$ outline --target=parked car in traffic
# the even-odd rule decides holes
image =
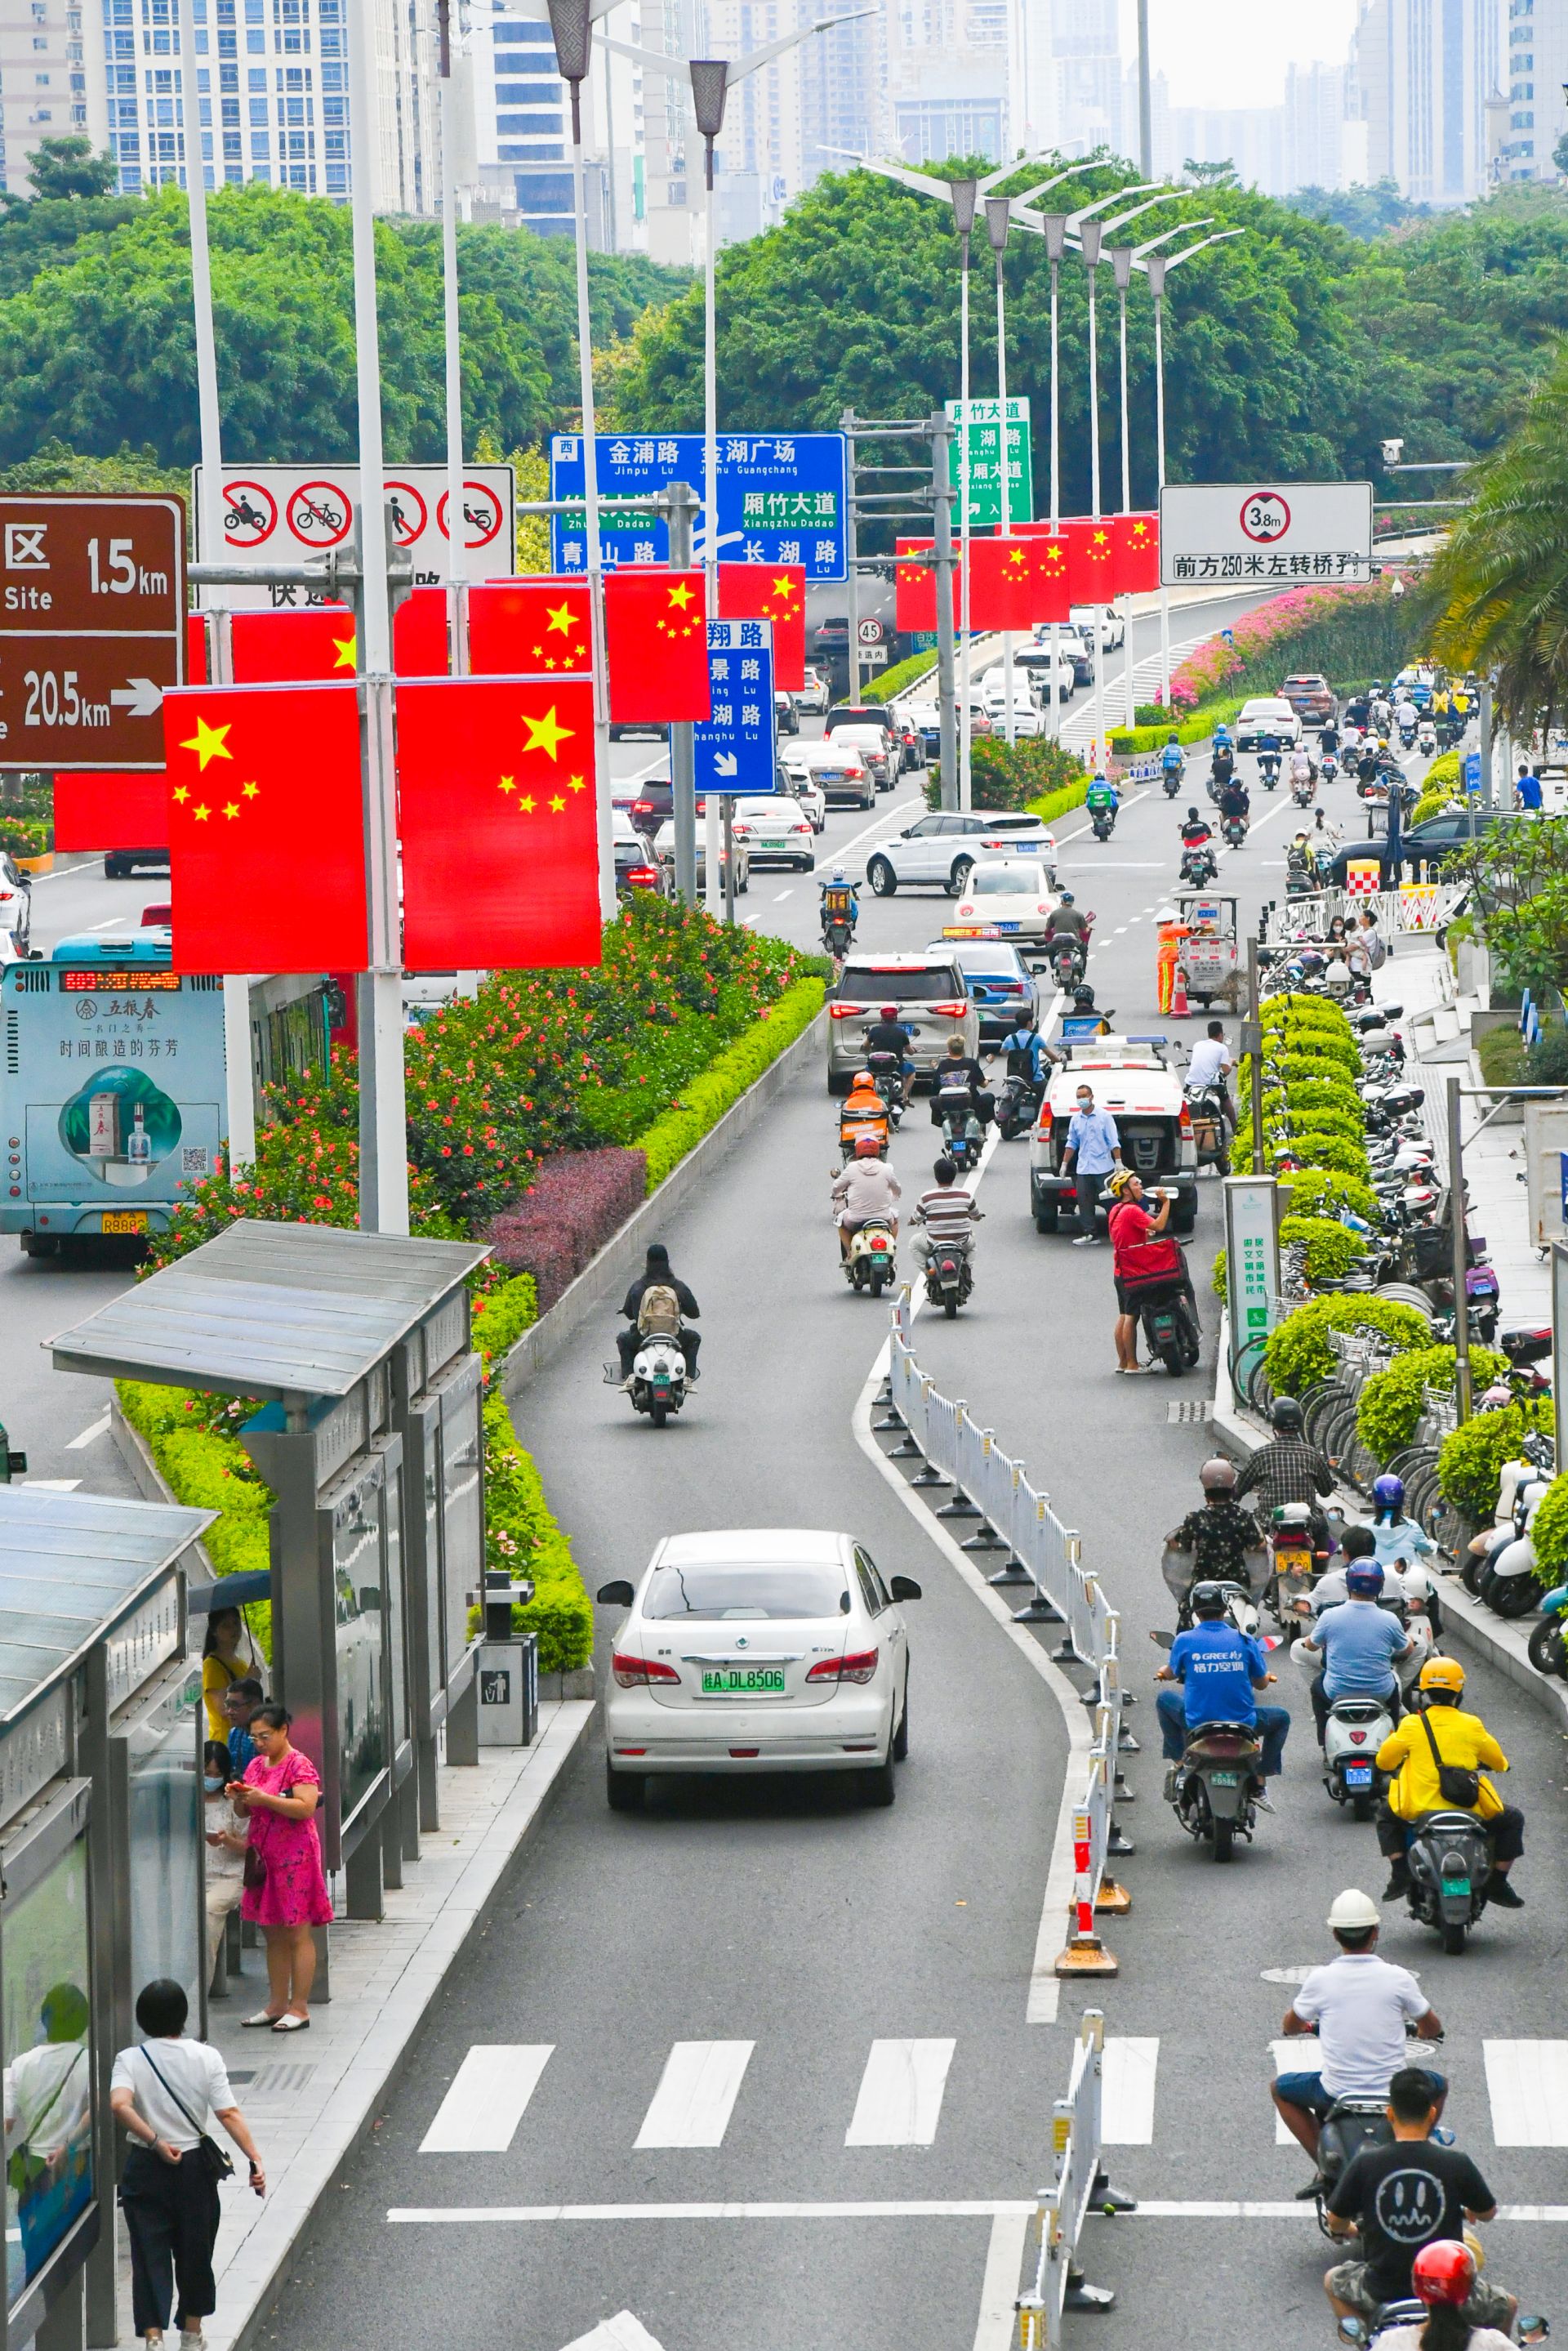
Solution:
[[[1041,819],[1026,811],[933,811],[874,843],[867,854],[866,871],[868,886],[877,897],[890,897],[901,887],[936,885],[959,897],[975,863],[988,857],[1021,856],[1040,862],[1054,880],[1056,848],[1054,835]]]
[[[1238,716],[1232,733],[1237,752],[1255,751],[1264,734],[1276,735],[1286,747],[1299,744],[1303,731],[1302,719],[1289,701],[1281,696],[1262,696],[1247,699]]]
[[[994,1044],[1020,1024],[1034,1027],[1040,1015],[1040,984],[1015,946],[1004,939],[933,940],[927,953],[952,952],[977,1014],[982,1043]]]
[[[962,1034],[967,1053],[977,1051],[980,1022],[950,944],[941,949],[913,953],[852,950],[828,995],[827,1085],[830,1094],[846,1093],[853,1074],[864,1065],[867,1029],[887,1002],[897,1006],[898,1019],[910,1031],[909,1055],[917,1077],[929,1077],[943,1056],[950,1036]]]
[[[1326,679],[1320,674],[1304,673],[1287,675],[1281,688],[1279,698],[1288,703],[1304,725],[1315,726],[1324,725],[1334,718],[1337,707],[1336,699]]]
[[[799,716],[794,696],[789,690],[779,688],[774,693],[775,731],[777,735],[796,735],[799,731]]]
[[[838,723],[830,725],[826,738],[830,747],[857,753],[873,778],[877,791],[891,792],[900,768],[901,751],[890,731],[877,726]]]
[[[875,807],[877,787],[876,778],[857,747],[842,742],[836,745],[826,741],[801,741],[791,745],[786,772],[794,775],[805,769],[822,791],[826,807],[849,806],[869,809]]]
[[[809,715],[817,716],[826,714],[831,700],[829,683],[826,672],[808,664],[804,671],[804,686],[795,692],[798,709]]]
[[[672,821],[663,824],[653,838],[652,852],[659,869],[660,886],[667,895],[673,895],[675,883],[675,834]],[[749,891],[750,862],[746,844],[738,839],[734,843],[735,894],[743,896]],[[706,889],[705,826],[700,820],[696,834],[696,877],[699,892]],[[722,879],[725,869],[725,852],[721,843],[720,870]],[[706,804],[700,803],[700,813]]]
[[[815,863],[813,825],[798,801],[789,795],[775,795],[738,799],[732,813],[733,838],[744,845],[749,862],[759,866],[767,862],[806,872],[812,871]]]
[[[618,896],[628,897],[641,889],[659,890],[659,873],[647,838],[636,828],[628,815],[618,810],[612,811],[611,832]]]

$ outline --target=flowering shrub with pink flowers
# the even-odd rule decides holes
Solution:
[[[1293,671],[1317,672],[1342,681],[1393,673],[1409,658],[1408,623],[1401,618],[1400,601],[1392,595],[1393,572],[1363,586],[1303,586],[1291,589],[1245,614],[1233,624],[1231,643],[1218,635],[1199,647],[1172,675],[1171,702],[1176,712],[1188,713],[1220,695],[1276,690],[1284,675]]]

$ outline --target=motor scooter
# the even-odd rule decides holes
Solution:
[[[973,1290],[972,1236],[933,1246],[925,1269],[926,1296],[930,1304],[940,1307],[947,1320],[955,1319],[960,1306],[967,1302]],[[977,1220],[982,1213],[974,1209],[973,1216]]]
[[[877,1051],[867,1054],[867,1064],[885,1105],[890,1125],[896,1130],[902,1119],[907,1105],[903,1069],[899,1057],[891,1051]]]
[[[1247,1637],[1259,1636],[1259,1604],[1268,1582],[1269,1562],[1266,1549],[1245,1553],[1246,1578],[1204,1576],[1196,1567],[1193,1553],[1168,1543],[1162,1552],[1161,1575],[1177,1604],[1178,1631],[1188,1630],[1194,1621],[1190,1606],[1190,1590],[1196,1582],[1218,1583],[1226,1598],[1225,1619]],[[1168,1648],[1173,1636],[1160,1630],[1150,1635],[1157,1645]]]
[[[1181,1761],[1168,1771],[1168,1796],[1184,1830],[1197,1842],[1210,1841],[1216,1864],[1232,1860],[1237,1836],[1251,1840],[1256,1822],[1256,1798],[1262,1784],[1262,1741],[1254,1725],[1214,1720],[1189,1732]]]
[[[1536,1554],[1531,1533],[1533,1520],[1552,1482],[1550,1471],[1531,1461],[1529,1471],[1514,1482],[1511,1521],[1486,1559],[1477,1582],[1477,1596],[1502,1618],[1516,1619],[1530,1614],[1540,1602],[1540,1587],[1536,1578]]]
[[[873,1298],[879,1297],[884,1287],[892,1283],[897,1278],[896,1240],[890,1219],[869,1217],[850,1238],[848,1250],[844,1260],[844,1273],[851,1288],[860,1292],[868,1290]]]
[[[1233,849],[1240,849],[1245,842],[1248,831],[1248,821],[1244,817],[1234,815],[1222,816],[1221,833],[1226,844]]]
[[[1004,1080],[997,1100],[995,1123],[1002,1141],[1010,1141],[1029,1132],[1038,1115],[1044,1090],[1023,1070],[1010,1071]]]
[[[1445,1809],[1424,1814],[1409,1837],[1407,1858],[1410,1875],[1409,1916],[1440,1933],[1445,1953],[1452,1957],[1463,1952],[1469,1928],[1479,1920],[1487,1902],[1486,1888],[1492,1868],[1492,1844],[1483,1823],[1470,1812]]]
[[[668,1419],[680,1412],[687,1397],[688,1372],[684,1352],[678,1335],[652,1334],[639,1339],[629,1379],[623,1379],[618,1364],[605,1364],[605,1384],[625,1387],[637,1412],[648,1416],[655,1427],[662,1427]]]
[[[1310,1625],[1312,1590],[1326,1570],[1330,1552],[1328,1542],[1317,1539],[1313,1524],[1313,1514],[1307,1504],[1292,1502],[1275,1507],[1267,1534],[1271,1557],[1270,1609],[1288,1639],[1293,1639]]]

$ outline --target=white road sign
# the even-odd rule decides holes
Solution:
[[[1216,581],[1313,583],[1364,581],[1370,578],[1373,492],[1370,483],[1272,483],[1167,486],[1160,496],[1161,577],[1167,586]]]
[[[213,551],[201,545],[201,467],[193,468],[192,509],[197,518],[199,560],[253,561],[258,565],[302,564],[351,542],[359,486],[358,466],[236,465],[225,469],[223,481],[223,546]],[[395,542],[389,551],[412,559],[416,585],[445,580],[448,509],[446,468],[441,465],[389,468],[383,477]],[[510,466],[476,464],[464,475],[463,526],[469,576],[485,579],[510,577],[515,570],[514,486]],[[309,590],[257,586],[208,589],[202,597],[202,604],[250,609],[306,604],[316,600]]]

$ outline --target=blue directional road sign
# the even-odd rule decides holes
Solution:
[[[711,620],[707,625],[711,700],[711,717],[693,728],[695,789],[700,799],[709,792],[739,796],[770,795],[775,790],[775,749],[773,626],[767,620]]]
[[[1463,778],[1466,793],[1471,797],[1479,797],[1481,786],[1481,758],[1479,750],[1472,750],[1465,756],[1463,763]]]
[[[720,553],[723,559],[804,566],[807,581],[846,580],[846,442],[842,434],[722,434],[717,443]],[[597,435],[597,479],[600,499],[648,496],[682,479],[701,496],[705,480],[704,439],[700,434]],[[601,550],[606,568],[669,561],[667,524],[655,516],[617,518],[612,509],[601,517]],[[566,501],[585,496],[582,437],[559,434],[552,437],[552,498]],[[586,531],[580,516],[552,517],[552,564],[557,575],[587,571]],[[705,507],[695,524],[698,560],[705,557]]]

